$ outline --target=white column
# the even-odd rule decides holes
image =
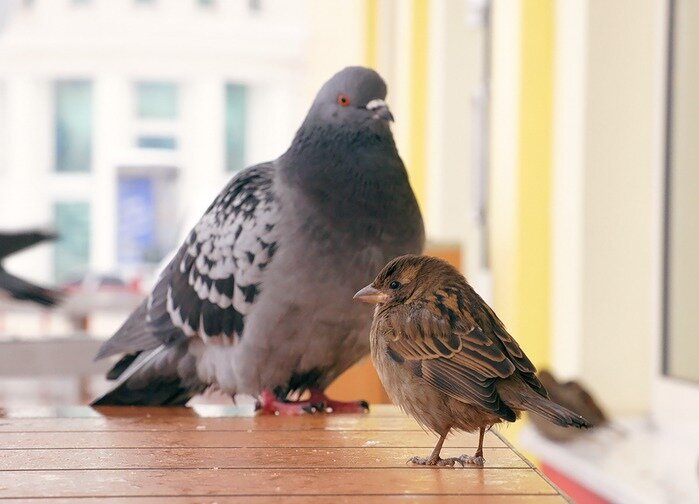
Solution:
[[[657,297],[654,260],[653,209],[652,185],[657,176],[654,153],[654,79],[660,63],[654,56],[655,35],[653,30],[657,7],[648,2],[621,0],[617,2],[594,2],[572,0],[558,3],[556,29],[553,183],[552,301],[553,369],[565,378],[575,376],[583,379],[606,407],[616,414],[642,412],[649,406],[650,340],[660,337],[653,316]],[[633,14],[634,23],[628,23],[629,13]]]
[[[6,111],[6,135],[5,169],[0,180],[0,229],[22,229],[30,227],[38,227],[49,228],[52,223],[52,207],[48,191],[48,185],[50,152],[54,147],[47,134],[48,125],[53,125],[47,84],[30,75],[16,75],[8,78],[5,85]],[[6,266],[14,272],[34,281],[47,282],[51,277],[51,249],[47,246],[41,246],[9,259]]]
[[[113,271],[117,265],[116,249],[117,217],[117,166],[129,146],[128,123],[133,108],[129,106],[131,102],[129,83],[120,75],[103,74],[93,82],[93,147],[92,172],[92,195],[87,195],[91,201],[91,267],[97,271]]]
[[[180,168],[179,185],[183,206],[179,210],[186,219],[189,225],[200,216],[221,188],[221,182],[225,177],[225,147],[224,142],[225,120],[225,100],[223,79],[213,76],[205,76],[196,80],[182,83],[181,92],[181,123],[180,149],[182,164]]]
[[[552,365],[555,372],[562,378],[566,379],[579,377],[582,370],[582,312],[583,258],[585,209],[583,204],[585,163],[584,159],[586,89],[587,2],[583,0],[573,0],[559,3],[556,9],[555,71],[554,87],[552,206],[552,278],[551,293]]]
[[[516,254],[513,241],[516,223],[517,168],[519,141],[518,133],[519,115],[520,55],[521,2],[517,0],[512,2],[493,2],[492,21],[492,59],[490,167],[489,199],[490,203],[491,255],[493,278],[493,297],[498,314],[503,321],[514,320],[516,316],[516,298],[512,280],[515,276],[516,266]]]

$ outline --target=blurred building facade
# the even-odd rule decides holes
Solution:
[[[179,242],[184,229],[202,211],[231,175],[248,164],[274,158],[285,149],[305,110],[304,89],[307,63],[306,44],[309,11],[306,2],[263,1],[146,0],[18,0],[5,4],[0,44],[0,227],[42,226],[55,229],[61,236],[53,251],[47,247],[12,260],[11,265],[39,280],[61,282],[89,271],[116,272],[127,276],[146,274]]]
[[[394,133],[425,216],[430,239],[460,245],[468,238],[470,250],[463,255],[476,271],[486,271],[483,170],[487,161],[487,50],[488,1],[445,2],[356,0],[341,2],[314,0],[10,0],[0,13],[0,227],[42,226],[55,228],[63,236],[56,248],[46,247],[12,259],[10,266],[39,281],[62,281],[90,270],[132,276],[147,272],[173,247],[235,170],[276,157],[284,151],[320,84],[343,66],[358,64],[377,68],[389,85],[388,100],[396,117]]]

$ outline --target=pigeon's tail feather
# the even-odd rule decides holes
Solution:
[[[175,347],[167,347],[163,345],[151,351],[126,356],[113,367],[108,376],[119,380],[111,390],[92,402],[92,406],[124,405],[145,406],[183,406],[195,395],[203,391],[205,387],[196,376],[194,361],[192,356],[188,354],[186,344]]]
[[[173,378],[171,379],[158,379],[148,382],[145,386],[134,389],[126,382],[121,383],[113,389],[91,403],[92,406],[121,406],[125,405],[138,406],[184,406],[191,398],[193,394],[182,386],[180,378]]]
[[[583,417],[561,406],[531,389],[520,380],[505,380],[498,385],[498,392],[502,400],[509,406],[518,410],[525,410],[537,414],[558,425],[566,427],[589,428],[593,426]]]
[[[103,343],[94,359],[99,360],[116,354],[125,353],[131,354],[146,350],[150,350],[159,346],[162,342],[153,333],[152,329],[147,321],[147,300],[144,300],[141,305],[137,308],[112,337]]]
[[[135,360],[142,352],[136,352],[138,353],[124,355],[120,360],[116,362],[112,368],[106,373],[106,378],[111,381],[118,379]]]

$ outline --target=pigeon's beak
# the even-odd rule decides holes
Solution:
[[[353,299],[358,300],[365,303],[376,304],[386,303],[388,296],[384,293],[375,288],[370,284],[359,291],[354,295]]]
[[[366,109],[373,113],[373,119],[381,119],[393,122],[394,118],[387,104],[384,100],[379,99],[375,99],[366,104]]]

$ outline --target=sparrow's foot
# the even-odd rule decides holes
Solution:
[[[459,457],[452,457],[443,459],[439,457],[421,457],[415,456],[411,458],[406,462],[417,465],[432,466],[446,466],[453,467],[457,463],[463,465]]]
[[[462,466],[469,465],[484,466],[485,460],[482,455],[473,455],[475,456],[462,455],[457,459],[461,464]]]
[[[323,391],[316,390],[312,390],[311,393],[310,403],[320,406],[327,413],[347,413],[351,414],[360,413],[366,413],[370,410],[367,401],[362,400],[358,401],[346,402],[329,399]]]
[[[279,399],[274,392],[268,389],[264,389],[261,393],[256,405],[256,411],[261,414],[284,415],[300,415],[316,413],[323,410],[323,406],[310,401],[293,401],[289,402]]]

